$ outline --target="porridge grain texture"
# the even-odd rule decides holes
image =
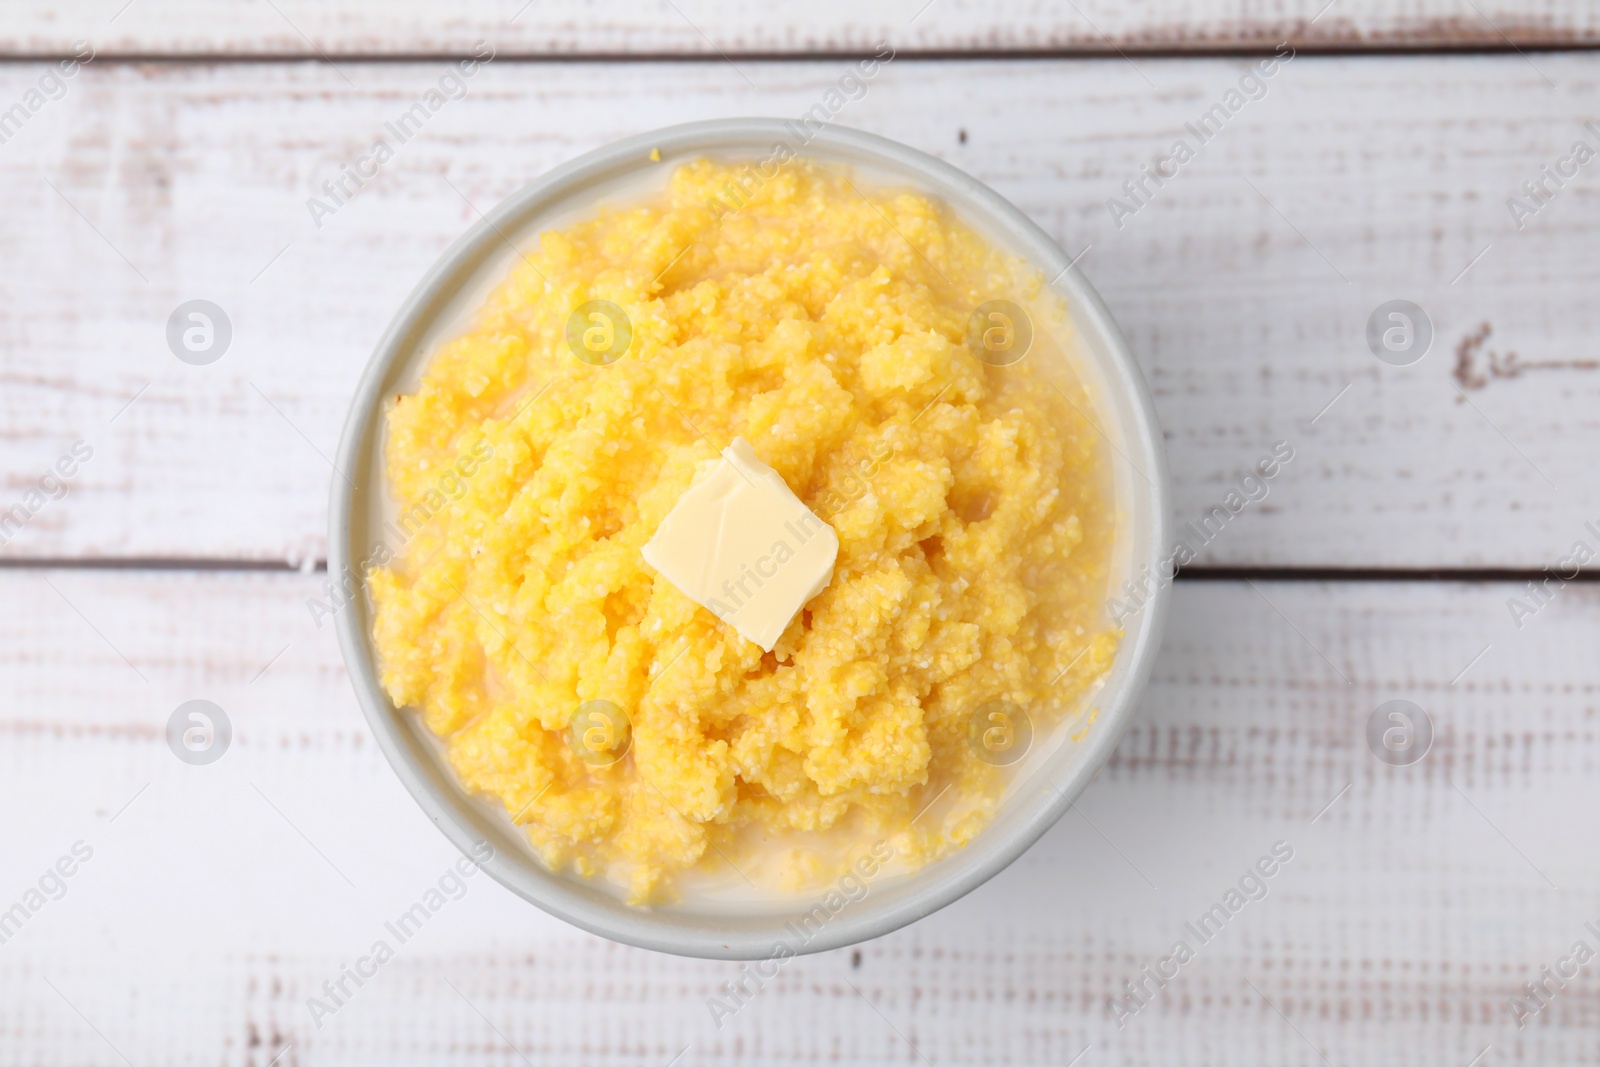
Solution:
[[[655,198],[543,235],[478,312],[470,330],[437,351],[416,390],[388,407],[385,460],[401,512],[422,502],[432,519],[371,582],[383,683],[396,705],[418,707],[464,787],[502,802],[550,867],[610,879],[637,905],[673,900],[685,872],[733,867],[764,888],[792,892],[825,882],[875,842],[887,841],[906,870],[968,843],[994,815],[1007,772],[977,757],[969,728],[973,710],[996,699],[1027,708],[1038,733],[1082,705],[1112,662],[1120,634],[1104,616],[1114,525],[1104,444],[1086,418],[1095,404],[1039,337],[1072,352],[1068,319],[1035,323],[1036,351],[1010,367],[987,366],[967,346],[969,314],[983,300],[1052,301],[1036,271],[993,248],[936,201],[914,193],[876,190],[840,171],[792,161],[736,211],[719,198],[737,172],[701,160],[678,167]],[[766,654],[656,574],[639,554],[664,515],[738,435],[839,535],[835,575]],[[617,362],[599,367],[575,358],[565,332],[574,307],[610,300],[631,318],[632,344]],[[607,766],[577,758],[570,742],[573,713],[585,701],[610,701],[628,716],[626,756]],[[440,479],[460,455],[483,453],[493,451],[470,478]]]

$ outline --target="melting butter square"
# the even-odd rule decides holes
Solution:
[[[770,652],[794,616],[831,581],[838,550],[838,535],[795,495],[777,472],[761,461],[747,440],[736,437],[715,466],[685,491],[641,551],[646,562],[682,592],[729,624],[742,636]]]

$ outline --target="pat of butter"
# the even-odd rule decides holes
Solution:
[[[746,439],[736,437],[712,470],[686,490],[641,551],[647,563],[691,599],[734,627],[742,636],[769,652],[797,613],[831,581],[839,544],[835,531],[808,509],[773,469],[762,462]]]

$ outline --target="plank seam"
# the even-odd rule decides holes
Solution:
[[[1116,51],[1096,48],[900,50],[894,61],[929,62],[1019,60],[1097,60],[1123,62],[1128,57],[1155,59],[1259,59],[1276,55],[1277,43],[1239,46],[1141,46],[1133,43]],[[809,52],[732,52],[726,57],[716,54],[676,52],[580,52],[556,54],[506,51],[495,54],[495,64],[721,64],[729,59],[770,64],[852,61],[873,57],[869,49]],[[1537,41],[1508,43],[1491,41],[1412,43],[1357,42],[1295,45],[1297,57],[1419,57],[1453,55],[1581,54],[1600,51],[1600,38],[1576,41]],[[328,60],[306,53],[242,53],[102,52],[95,57],[95,66],[157,63],[175,65],[228,65],[306,63],[329,66]],[[450,62],[473,57],[466,51],[455,52],[337,53],[329,57],[337,63],[381,65]],[[67,52],[0,52],[0,65],[18,65],[75,59]]]

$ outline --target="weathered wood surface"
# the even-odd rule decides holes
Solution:
[[[190,0],[8,5],[0,24],[1,116],[80,38],[100,57],[0,142],[0,511],[20,501],[79,439],[94,452],[0,551],[0,560],[64,561],[77,567],[0,568],[0,805],[0,910],[81,839],[95,854],[0,951],[0,1064],[742,1064],[768,1063],[1430,1065],[1600,1064],[1600,1006],[1591,963],[1520,1030],[1510,1000],[1581,940],[1600,950],[1597,687],[1600,587],[1564,586],[1518,629],[1511,584],[1181,581],[1153,682],[1133,729],[1075,811],[1011,869],[943,913],[861,948],[797,961],[719,1032],[705,1002],[738,968],[641,952],[582,935],[479,878],[321,1029],[305,1004],[456,859],[386,766],[356,708],[333,637],[305,608],[323,574],[193,570],[194,565],[322,559],[330,456],[352,387],[379,332],[422,272],[461,230],[520,183],[594,146],[661,125],[726,114],[799,115],[846,71],[841,55],[891,41],[900,55],[837,119],[929,150],[995,186],[1077,254],[1131,337],[1167,431],[1180,521],[1200,518],[1279,439],[1295,445],[1295,461],[1206,548],[1211,566],[1317,568],[1541,568],[1600,540],[1600,488],[1587,462],[1600,442],[1596,166],[1588,163],[1519,229],[1505,203],[1583,139],[1599,149],[1600,69],[1600,43],[1600,9],[1574,0],[1205,0],[783,5],[685,0],[622,9],[567,0],[205,3]],[[1271,50],[1286,38],[1305,51],[1479,48],[1499,55],[1296,57],[1120,229],[1105,203],[1240,81],[1247,60],[1148,54]],[[305,202],[433,84],[478,39],[498,56],[341,212],[315,227]],[[1108,1003],[1280,839],[1295,859],[1123,1029]],[[1378,363],[1363,340],[1368,314],[1395,297],[1421,303],[1437,328],[1430,355],[1405,369]],[[173,307],[197,296],[221,303],[235,327],[231,351],[206,368],[179,363],[163,337]],[[1367,751],[1367,717],[1394,697],[1428,708],[1438,735],[1421,763],[1390,768]],[[222,762],[191,768],[165,746],[167,716],[193,697],[220,703],[237,732]],[[1095,53],[1084,59],[915,59],[917,53]]]
[[[871,5],[832,0],[795,4],[774,0],[676,0],[651,4],[598,4],[588,0],[460,0],[446,4],[415,0],[347,0],[333,5],[304,0],[219,4],[196,0],[74,0],[53,5],[11,5],[0,33],[0,55],[64,52],[76,38],[92,40],[108,54],[329,56],[434,54],[466,51],[476,40],[490,40],[510,55],[800,54],[867,50],[884,38],[912,51],[1117,51],[1270,48],[1288,37],[1318,48],[1574,46],[1600,41],[1600,14],[1581,0],[1407,0],[1270,0],[1155,0],[1134,4],[1105,0],[1052,3],[1047,0],[903,0]]]
[[[0,573],[0,596],[27,609],[0,615],[0,670],[8,695],[0,721],[0,801],[11,814],[0,859],[0,905],[8,906],[80,838],[95,854],[0,953],[0,1064],[266,1064],[291,1044],[278,1063],[629,1064],[706,1063],[1066,1064],[1089,1046],[1080,1064],[1354,1064],[1462,1067],[1489,1044],[1483,1063],[1600,1063],[1600,1010],[1592,964],[1519,1032],[1507,999],[1581,939],[1600,949],[1585,923],[1600,920],[1594,647],[1600,639],[1600,590],[1567,589],[1519,633],[1509,626],[1506,585],[1181,582],[1165,647],[1135,727],[1074,812],[995,881],[935,917],[862,948],[797,961],[719,1033],[704,1002],[738,968],[635,951],[581,934],[477,879],[319,1030],[305,1000],[369,945],[456,858],[386,767],[356,709],[330,629],[315,630],[302,602],[316,585],[307,575],[52,571]],[[1119,1028],[1106,1003],[1280,839],[1295,856],[1149,1006]],[[1431,712],[1437,735],[1429,755],[1409,768],[1380,765],[1364,743],[1368,714],[1389,698],[1410,698]],[[208,768],[180,764],[162,738],[172,708],[199,696],[223,706],[236,728],[231,750]],[[1486,643],[1491,651],[1450,684]]]
[[[1081,261],[1120,319],[1150,380],[1168,438],[1180,521],[1200,516],[1280,438],[1298,451],[1263,503],[1254,504],[1207,547],[1206,562],[1225,565],[1536,568],[1557,562],[1600,511],[1600,484],[1591,473],[1600,398],[1594,165],[1590,164],[1519,230],[1505,201],[1593,132],[1582,124],[1600,116],[1600,56],[1493,56],[1294,59],[1119,230],[1106,203],[1239,81],[1243,60],[893,62],[837,120],[894,137],[959,164],[1021,205]],[[348,400],[368,352],[400,301],[442,249],[487,207],[538,173],[613,138],[688,119],[751,113],[799,115],[841,76],[841,61],[797,63],[490,64],[339,213],[315,226],[305,202],[443,74],[443,64],[90,64],[0,148],[0,182],[9,206],[0,231],[0,508],[17,500],[79,438],[95,449],[63,500],[49,502],[0,554],[6,557],[302,560],[322,557],[329,464]],[[1431,354],[1406,369],[1380,364],[1363,341],[1368,314],[1396,296],[1421,303],[1437,328]],[[177,303],[200,296],[220,303],[234,322],[232,349],[211,367],[181,364],[166,347],[163,326]],[[21,99],[43,66],[0,67],[0,101]]]

